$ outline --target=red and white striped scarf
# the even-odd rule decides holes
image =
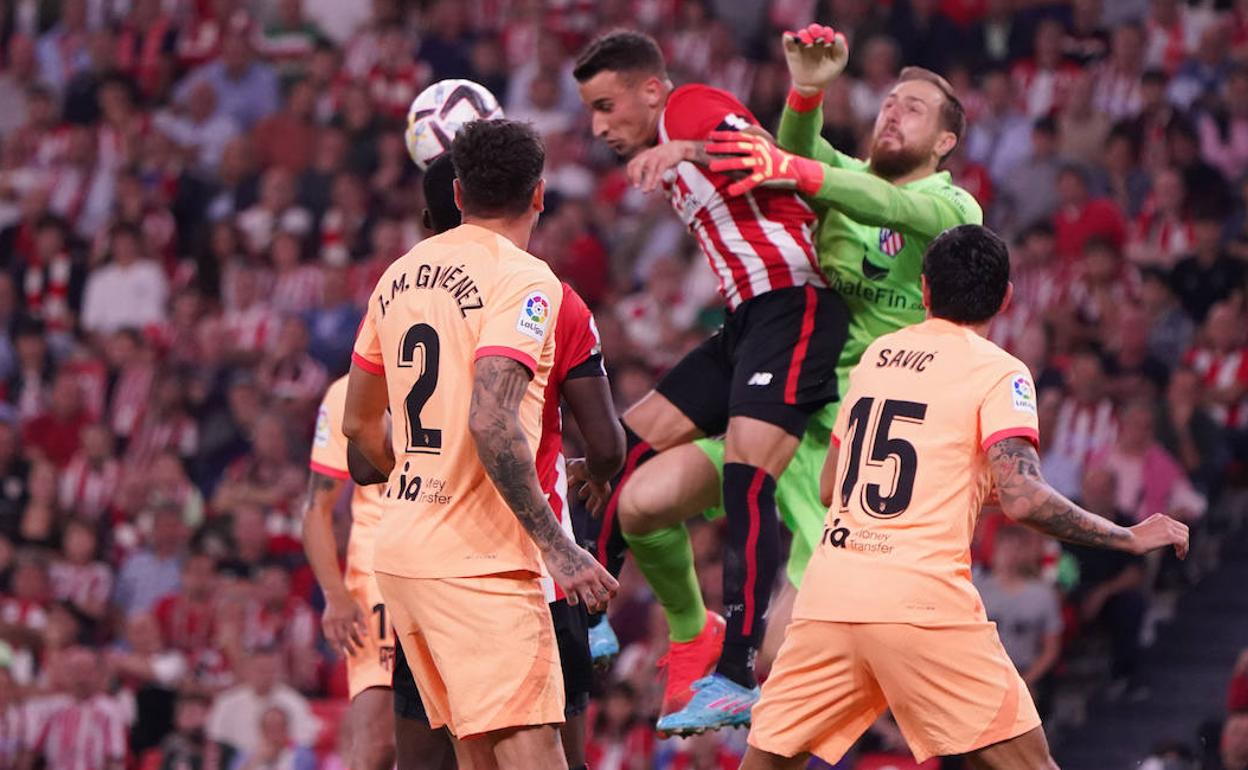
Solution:
[[[111,458],[98,465],[94,464],[80,452],[61,473],[59,484],[59,499],[62,507],[93,520],[99,520],[110,508],[120,485],[121,475],[121,464],[115,459]]]

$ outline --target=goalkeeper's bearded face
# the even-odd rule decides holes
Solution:
[[[952,133],[944,128],[941,117],[941,107],[945,97],[935,85],[922,81],[913,80],[898,83],[884,100],[875,122],[870,153],[870,163],[873,170],[883,178],[892,179],[906,176],[930,164],[931,173],[935,171],[943,154],[951,149],[955,140]]]

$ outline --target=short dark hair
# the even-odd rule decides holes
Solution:
[[[584,83],[602,72],[644,73],[666,78],[666,66],[662,52],[655,39],[643,33],[631,30],[613,30],[597,37],[588,44],[577,57],[573,71],[574,78],[579,82]]]
[[[431,226],[435,233],[441,233],[459,226],[463,220],[454,200],[453,182],[455,178],[455,168],[449,153],[444,153],[433,161],[428,167],[423,178],[423,191]]]
[[[931,316],[966,325],[979,324],[991,319],[1000,309],[1006,295],[1010,273],[1008,248],[1002,239],[989,229],[978,225],[962,225],[946,231],[933,241],[924,254],[923,273],[927,281]]]
[[[527,210],[534,192],[542,177],[545,155],[541,140],[530,125],[508,120],[479,120],[465,124],[452,143],[451,157],[455,174],[460,183],[462,208],[465,214],[489,217],[518,216]]]
[[[954,134],[959,145],[966,130],[966,118],[965,111],[952,86],[944,77],[930,70],[916,66],[907,66],[899,72],[898,82],[921,81],[932,84],[942,93],[944,100],[941,110],[941,120],[944,129]],[[952,151],[952,150],[941,158],[942,162]]]

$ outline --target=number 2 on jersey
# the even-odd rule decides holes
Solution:
[[[874,422],[875,428],[870,451],[864,462],[868,468],[882,468],[890,458],[895,460],[893,482],[890,494],[885,494],[881,483],[868,483],[863,487],[861,500],[863,511],[876,518],[891,518],[901,514],[910,506],[918,463],[917,453],[912,443],[889,435],[894,421],[920,425],[925,418],[927,405],[922,403],[888,399],[881,403],[877,419],[871,420],[876,399],[864,396],[854,404],[848,417],[847,432],[851,434],[845,474],[840,490],[840,509],[845,510],[858,483],[863,462],[863,449],[868,427]]]
[[[410,453],[438,454],[442,446],[442,433],[441,429],[426,427],[421,420],[421,412],[437,387],[440,346],[438,334],[432,326],[422,323],[413,326],[405,333],[400,343],[398,362],[399,368],[420,367],[420,371],[404,402],[407,422],[407,440],[406,451]]]

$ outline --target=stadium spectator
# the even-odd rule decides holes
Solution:
[[[181,109],[168,110],[156,113],[153,125],[184,151],[192,155],[200,172],[213,173],[220,166],[226,147],[237,137],[240,129],[232,116],[217,109],[217,93],[212,85],[205,80],[192,85],[186,95],[185,103]]]
[[[1206,318],[1202,335],[1203,341],[1187,352],[1183,363],[1194,369],[1201,377],[1211,404],[1211,414],[1228,430],[1242,430],[1248,426],[1248,345],[1245,341],[1245,327],[1240,317],[1242,312],[1236,303],[1224,302],[1213,307]]]
[[[100,560],[96,524],[80,518],[72,518],[63,527],[61,556],[51,564],[50,575],[53,598],[58,601],[68,602],[81,616],[98,622],[104,618],[112,592],[114,577],[111,567]]]
[[[264,711],[260,719],[261,742],[253,752],[241,752],[231,765],[231,770],[316,770],[316,756],[305,746],[298,746],[291,739],[290,715],[280,706],[272,706]]]
[[[1234,258],[1225,252],[1222,245],[1223,222],[1211,212],[1202,212],[1195,217],[1192,225],[1193,241],[1191,253],[1174,264],[1170,279],[1186,314],[1197,323],[1203,322],[1212,306],[1235,295],[1242,296],[1245,276],[1248,272],[1243,261]]]
[[[1195,323],[1184,311],[1173,289],[1169,273],[1158,268],[1141,269],[1141,285],[1140,292],[1141,306],[1145,313],[1148,325],[1148,344],[1151,355],[1161,361],[1171,362],[1180,360],[1189,347],[1195,332]]]
[[[1168,269],[1173,267],[1179,256],[1190,249],[1194,240],[1193,225],[1188,215],[1189,207],[1184,179],[1176,169],[1163,169],[1154,175],[1152,193],[1143,210],[1129,229],[1127,253],[1131,260],[1142,266],[1157,266]]]
[[[52,384],[47,408],[24,424],[23,431],[23,442],[30,456],[50,463],[58,469],[66,466],[81,446],[81,432],[91,420],[83,405],[83,394],[79,379],[71,372],[61,372]],[[55,491],[55,479],[52,484]]]
[[[281,167],[297,175],[310,164],[315,147],[317,130],[313,114],[317,95],[310,80],[300,79],[292,82],[288,87],[283,105],[276,113],[259,121],[251,133],[257,162],[266,167]]]
[[[158,600],[177,589],[180,583],[181,566],[188,540],[187,528],[179,507],[163,506],[150,511],[150,531],[146,538],[147,546],[129,556],[123,564],[119,573],[113,601],[123,615],[151,612]]]
[[[1158,511],[1170,511],[1189,520],[1198,518],[1205,513],[1205,500],[1191,485],[1182,466],[1156,439],[1154,407],[1150,401],[1139,399],[1128,404],[1121,413],[1116,440],[1090,459],[1090,468],[1106,468],[1116,479],[1116,496],[1115,509],[1132,522],[1139,522]]]
[[[1048,116],[1035,121],[1032,129],[1030,153],[1011,169],[1007,177],[998,185],[1001,195],[997,226],[1002,233],[1011,234],[1028,225],[1051,219],[1058,206],[1057,182],[1063,161],[1058,156],[1058,137],[1056,122]]]
[[[1145,579],[1146,575],[1143,559],[1120,551],[1108,551],[1078,546],[1063,546],[1077,561],[1079,568],[1079,583],[1071,593],[1070,600],[1077,605],[1081,623],[1099,622],[1108,630],[1111,640],[1111,672],[1117,693],[1123,694],[1128,687],[1137,688],[1138,682],[1131,681],[1137,672],[1141,648],[1140,635],[1147,607]],[[1126,523],[1133,519],[1117,507],[1119,498],[1118,481],[1111,468],[1088,468],[1084,475],[1080,503],[1086,509],[1114,521]]]
[[[125,328],[143,328],[161,323],[166,318],[166,304],[169,296],[167,280],[164,271],[146,250],[140,231],[131,224],[119,224],[113,228],[110,239],[109,262],[92,270],[85,284],[82,306],[82,326],[88,333],[109,334]]]
[[[1069,164],[1061,170],[1058,179],[1059,208],[1055,215],[1054,224],[1058,257],[1068,264],[1078,259],[1090,238],[1101,237],[1118,249],[1123,247],[1128,232],[1122,213],[1114,202],[1105,198],[1095,198],[1091,196],[1085,171]]]
[[[1103,362],[1098,354],[1090,350],[1082,350],[1072,356],[1066,379],[1065,392],[1059,396],[1047,398],[1041,404],[1041,412],[1050,423],[1044,434],[1050,436],[1047,449],[1043,456],[1044,475],[1059,492],[1074,497],[1079,493],[1082,470],[1091,457],[1114,441],[1118,430],[1114,404],[1106,395],[1107,386]]]
[[[279,105],[278,77],[271,66],[254,58],[251,42],[245,34],[238,34],[236,29],[234,34],[223,35],[220,40],[221,50],[220,59],[203,65],[192,72],[178,87],[178,100],[182,101],[198,83],[206,83],[212,87],[217,96],[217,112],[230,116],[243,130],[250,130],[255,123],[276,111]]]
[[[305,698],[282,681],[281,656],[276,650],[258,649],[250,653],[244,667],[245,675],[242,683],[220,694],[215,700],[208,717],[207,734],[209,739],[225,744],[243,755],[252,755],[263,747],[266,739],[261,724],[262,717],[270,708],[279,707],[289,716],[289,729],[294,743],[299,746],[309,746],[316,737],[321,722],[312,712]]]
[[[232,762],[232,751],[227,745],[208,739],[206,729],[211,701],[207,696],[188,693],[180,695],[174,707],[173,719],[174,729],[162,741],[156,752],[159,759],[158,770],[174,770],[178,768],[188,768],[192,770],[204,770],[229,767]]]
[[[1039,578],[1040,558],[1040,538],[1031,531],[1015,525],[1005,525],[998,529],[995,536],[991,572],[976,581],[989,619],[996,623],[1004,647],[1026,683],[1040,696],[1047,677],[1053,670],[1059,658],[1063,625],[1060,605],[1053,587]]]
[[[109,674],[121,682],[121,696],[131,702],[134,716],[130,737],[130,749],[138,754],[159,744],[162,737],[172,729],[176,691],[188,675],[188,662],[181,652],[167,648],[161,636],[159,625],[153,616],[143,613],[130,615],[125,622],[125,646],[106,652],[105,661]]]
[[[42,757],[48,770],[123,770],[127,753],[127,744],[123,719],[112,699],[102,693],[104,673],[99,654],[94,650],[80,647],[70,650],[65,657],[66,678],[70,686],[71,702],[50,716],[32,743],[31,752]]]

